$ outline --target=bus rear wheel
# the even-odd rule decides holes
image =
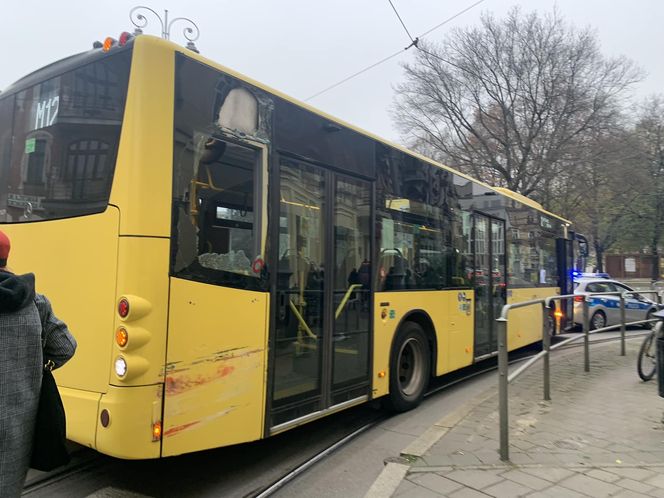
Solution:
[[[431,357],[428,339],[421,326],[414,322],[407,321],[403,324],[398,331],[393,344],[390,360],[390,391],[386,403],[388,408],[394,411],[400,412],[409,410],[419,405],[422,399],[429,380],[431,365]]]

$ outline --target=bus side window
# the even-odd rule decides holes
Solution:
[[[260,190],[262,161],[261,150],[246,145],[196,132],[194,140],[194,161],[188,187],[189,220],[194,229],[196,253],[194,260],[188,263],[207,269],[259,278],[264,265],[261,252],[262,194]],[[191,236],[192,231],[179,229],[179,236]],[[190,245],[181,240],[180,246]],[[220,277],[215,280],[225,280]]]

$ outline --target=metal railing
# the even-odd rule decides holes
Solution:
[[[646,290],[648,291],[637,291],[558,295],[545,298],[504,305],[501,314],[497,321],[498,357],[500,454],[501,461],[509,461],[508,385],[516,379],[539,360],[543,360],[543,400],[550,400],[550,352],[572,342],[584,339],[584,372],[590,372],[589,335],[616,329],[620,326],[621,338],[621,355],[625,356],[625,332],[627,326],[656,322],[656,319],[625,322],[626,308],[625,302],[627,297],[633,295],[653,294],[657,297],[657,301],[661,306],[663,291]],[[508,375],[508,356],[507,333],[508,315],[510,310],[539,305],[542,311],[542,351],[527,361],[512,373]],[[583,334],[578,336],[569,338],[551,346],[548,320],[551,304],[566,299],[578,299],[579,296],[583,296],[582,310],[583,314]],[[590,330],[589,307],[589,300],[598,296],[618,296],[620,301],[620,312],[621,320],[619,324]]]

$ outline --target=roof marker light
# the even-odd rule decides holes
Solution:
[[[134,36],[128,32],[125,31],[120,34],[118,42],[118,45],[122,47],[126,45],[128,41],[130,41]]]
[[[104,41],[102,50],[107,53],[113,46],[117,44],[117,42],[114,38],[110,37],[107,37]]]

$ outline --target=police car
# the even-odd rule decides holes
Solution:
[[[574,307],[574,323],[582,326],[583,318],[583,301],[586,294],[598,292],[620,292],[633,291],[633,289],[620,282],[605,278],[583,276],[574,281],[575,290]],[[619,324],[621,319],[620,310],[620,300],[619,295],[613,296],[595,296],[590,298],[589,303],[590,330],[599,329],[607,326]],[[634,293],[625,298],[625,317],[627,322],[637,321],[649,319],[660,307],[657,303],[637,293]]]

